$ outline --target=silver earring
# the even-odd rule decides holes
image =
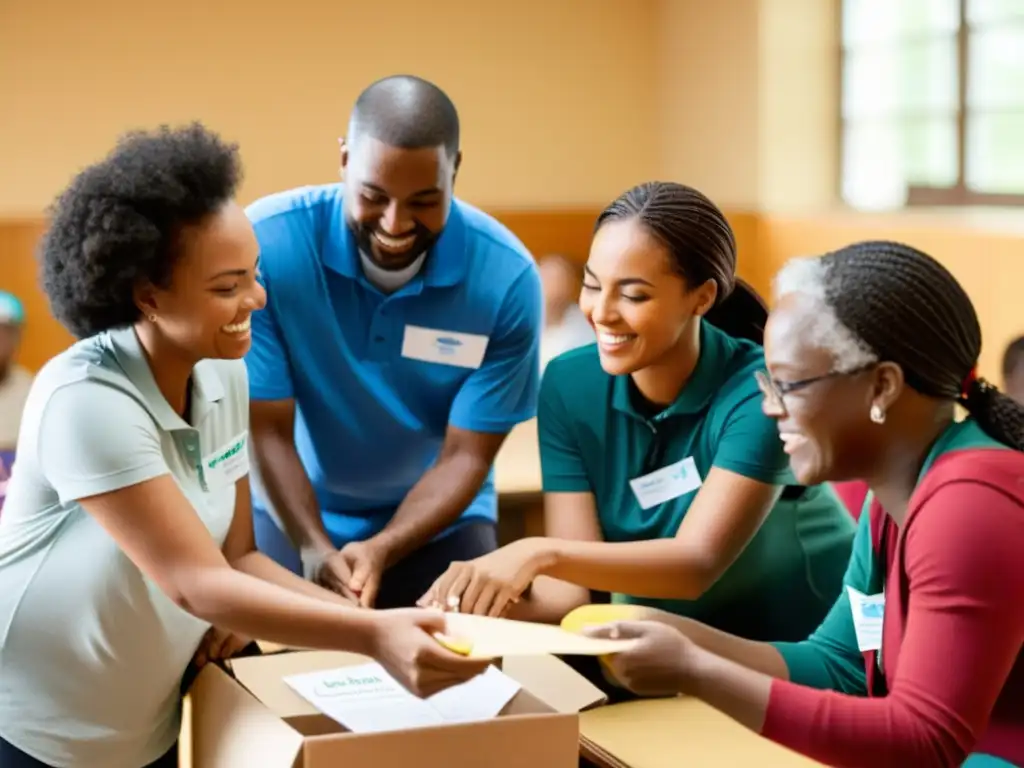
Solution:
[[[155,323],[157,318],[156,317],[156,316],[151,314],[151,315],[148,316],[148,318],[151,323]]]
[[[880,406],[876,404],[871,407],[869,416],[872,422],[876,424],[884,424],[887,416]]]

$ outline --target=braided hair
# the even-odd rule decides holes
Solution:
[[[981,326],[971,300],[954,276],[934,258],[905,244],[888,241],[858,242],[820,257],[823,298],[839,325],[859,341],[877,360],[898,363],[909,387],[929,397],[955,401],[964,406],[983,430],[993,438],[1018,450],[1024,450],[1024,408],[985,380],[976,377],[976,367],[982,344]],[[780,274],[779,283],[785,283],[785,276]]]
[[[736,277],[737,248],[733,232],[723,213],[710,199],[694,188],[679,183],[654,181],[641,184],[627,191],[609,205],[597,218],[595,232],[609,221],[635,219],[670,252],[676,270],[690,286],[699,286],[711,279],[717,284],[716,303],[703,318],[731,336],[743,338],[762,344],[764,328],[768,315],[766,304],[750,285]]]

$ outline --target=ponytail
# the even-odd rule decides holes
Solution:
[[[718,302],[704,315],[704,319],[728,335],[737,338],[749,340],[759,345],[763,345],[765,326],[769,315],[767,305],[754,288],[740,278],[736,278],[734,289],[725,299]]]
[[[1024,451],[1024,407],[1015,400],[997,389],[983,379],[976,379],[969,383],[964,394],[959,401],[986,434],[998,441],[1019,451]]]

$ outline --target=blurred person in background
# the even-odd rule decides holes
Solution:
[[[545,323],[541,343],[541,367],[545,368],[549,361],[563,352],[595,342],[595,335],[592,327],[579,306],[582,272],[574,263],[564,256],[557,254],[550,254],[538,259],[545,304]]]
[[[21,341],[22,328],[25,318],[23,306],[19,299],[9,292],[0,291],[0,474],[6,459],[9,461],[16,447],[24,405],[32,383],[32,375],[14,361]]]
[[[1005,349],[1002,362],[1002,370],[1005,393],[1018,402],[1024,404],[1024,335],[1012,341]]]

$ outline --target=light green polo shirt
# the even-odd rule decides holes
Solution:
[[[755,371],[764,368],[763,350],[749,341],[732,338],[705,321],[701,330],[701,354],[693,375],[674,403],[658,412],[645,402],[628,376],[610,376],[601,367],[596,344],[568,352],[549,363],[541,385],[538,421],[544,492],[591,492],[595,498],[604,539],[613,542],[673,538],[712,466],[766,483],[784,485],[795,483],[774,422],[763,414]],[[790,491],[778,502],[741,556],[703,596],[694,601],[649,599],[613,594],[613,600],[658,607],[752,639],[802,639],[818,625],[839,593],[855,530],[853,520],[829,485],[808,488],[796,499]]]
[[[225,541],[235,508],[235,481],[248,474],[248,386],[243,361],[205,360],[194,367],[190,423],[178,416],[160,394],[133,329],[125,328],[84,339],[48,363],[36,377],[25,408],[21,445],[0,524],[0,736],[45,764],[60,767],[139,768],[161,757],[179,735],[180,679],[208,625],[179,608],[142,573],[76,500],[171,474],[219,546]]]

